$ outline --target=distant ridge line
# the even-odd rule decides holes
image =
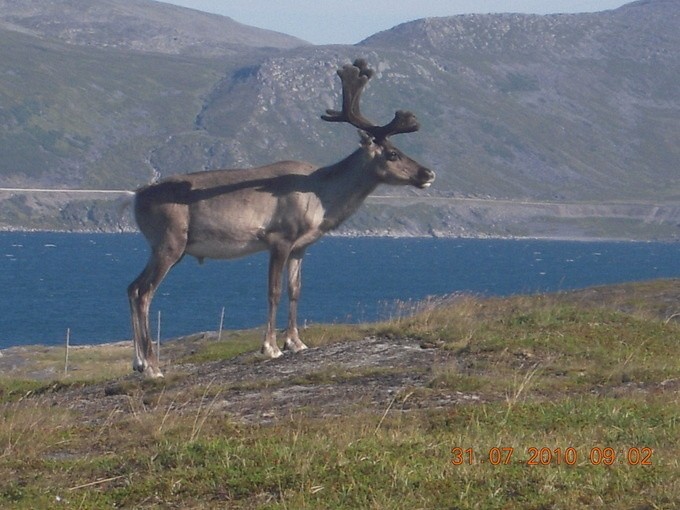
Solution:
[[[20,192],[43,193],[79,193],[118,194],[123,194],[132,195],[136,193],[134,191],[126,190],[96,189],[58,189],[36,188],[10,188],[0,187],[0,192]]]

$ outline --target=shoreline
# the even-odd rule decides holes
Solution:
[[[0,348],[0,377],[12,377],[12,373],[24,367],[29,363],[36,362],[35,355],[51,354],[57,360],[66,349],[65,343],[59,344],[32,343],[32,344],[13,345],[5,348]],[[680,283],[680,277],[669,277],[650,280],[596,285],[574,289],[559,291],[547,292],[546,295],[574,295],[589,296],[589,299],[600,299],[592,297],[602,294],[612,296],[621,295],[622,292],[630,292],[631,287],[643,289],[658,286],[667,289],[677,289],[677,283]],[[161,353],[165,349],[185,348],[197,342],[216,340],[218,336],[218,331],[197,331],[164,339],[161,343]],[[98,343],[76,344],[69,344],[68,351],[86,351],[92,349],[120,349],[133,356],[133,338],[105,341]],[[266,328],[264,324],[257,327],[242,329],[236,328],[222,330],[222,336],[226,341],[231,336],[240,337],[245,333],[261,334]],[[656,310],[660,317],[667,322],[674,319],[678,322],[680,313],[662,313]],[[678,290],[665,290],[661,295],[670,292],[677,296]],[[666,296],[660,302],[667,303],[673,300]],[[57,369],[45,373],[50,376],[56,375]],[[354,326],[359,326],[359,324],[347,323]],[[322,326],[331,324],[317,324]],[[530,293],[526,296],[536,295]]]
[[[351,232],[329,232],[322,237],[355,239],[360,238],[393,239],[457,239],[466,240],[471,239],[482,240],[487,239],[491,240],[565,242],[615,242],[638,243],[657,243],[670,244],[680,242],[680,238],[664,238],[644,239],[632,237],[572,236],[551,236],[529,235],[524,236],[516,235],[498,235],[481,233],[468,235],[454,234],[448,234],[443,232],[427,233],[412,233],[406,232],[398,233],[379,233],[369,232],[365,233]],[[138,229],[128,228],[123,228],[117,231],[101,229],[63,230],[33,228],[33,229],[0,227],[0,235],[5,233],[32,234],[102,235],[141,234]]]

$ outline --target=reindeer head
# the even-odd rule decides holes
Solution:
[[[362,133],[362,146],[374,163],[372,166],[381,182],[388,184],[410,184],[422,189],[429,187],[435,178],[434,172],[424,167],[395,147],[387,138],[392,135],[417,131],[420,127],[414,114],[410,112],[401,110],[397,111],[393,120],[384,126],[376,126],[360,113],[359,102],[362,90],[373,75],[373,70],[369,68],[364,59],[356,59],[353,65],[347,64],[337,71],[342,83],[343,98],[341,111],[328,109],[321,119],[331,122],[346,122],[360,129]]]

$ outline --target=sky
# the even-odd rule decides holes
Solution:
[[[203,11],[224,15],[244,24],[285,33],[315,44],[355,44],[369,36],[408,21],[427,17],[446,16],[471,13],[506,13],[510,12],[542,14],[559,13],[592,12],[614,9],[631,1],[613,0],[161,0],[170,3]]]

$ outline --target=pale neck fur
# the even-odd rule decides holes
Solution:
[[[379,183],[379,181],[371,167],[373,160],[368,152],[363,148],[356,151],[345,159],[334,165],[317,170],[321,185],[318,194],[325,210],[324,224],[322,228],[326,231],[335,228],[356,211],[361,205],[369,194],[373,192]]]

